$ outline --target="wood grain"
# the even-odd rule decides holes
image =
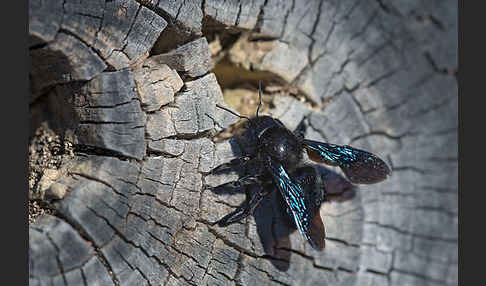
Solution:
[[[367,0],[275,1],[141,1],[123,0],[56,3],[31,0],[29,8],[32,110],[45,103],[55,110],[46,118],[63,126],[61,135],[75,144],[76,155],[61,182],[67,189],[64,198],[54,201],[55,215],[43,215],[29,226],[29,285],[444,285],[458,285],[458,167],[457,156],[458,94],[455,73],[457,69],[457,6],[455,1],[416,1],[396,2]],[[216,194],[207,188],[235,179],[237,174],[207,175],[213,167],[241,154],[244,148],[234,138],[216,143],[210,137],[236,122],[238,118],[214,106],[223,103],[223,93],[215,76],[206,33],[226,33],[239,33],[250,49],[228,50],[230,63],[251,71],[262,71],[280,82],[295,87],[302,101],[285,93],[273,95],[273,104],[266,112],[281,119],[292,130],[302,121],[307,125],[306,138],[356,147],[377,154],[392,167],[392,176],[380,184],[357,186],[355,197],[342,201],[324,202],[320,211],[326,230],[326,249],[321,252],[314,251],[298,233],[284,222],[275,194],[266,198],[248,220],[222,228],[209,224],[230,212],[246,199],[244,194]],[[321,173],[342,175],[338,169],[321,167]]]

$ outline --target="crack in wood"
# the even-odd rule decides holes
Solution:
[[[368,28],[372,26],[373,20],[374,22],[377,18],[378,10],[374,10],[371,14],[370,16],[361,29],[360,29],[350,37],[350,40],[354,40],[363,35],[364,35]],[[382,44],[381,46],[380,46],[376,49],[366,58],[357,64],[360,66],[370,59],[380,50],[384,48]],[[385,41],[385,47],[387,46],[389,41]]]
[[[283,18],[283,22],[282,29],[280,35],[279,37],[278,35],[278,39],[283,39],[284,37],[285,31],[287,26],[289,15],[294,11],[295,5],[295,0],[292,0],[291,6],[290,7],[286,12]]]
[[[446,215],[451,218],[458,218],[458,213],[453,211],[451,211],[441,207],[425,206],[416,206],[412,208],[409,208],[405,207],[405,209],[414,210],[418,210],[434,212],[442,213]]]
[[[125,155],[118,151],[107,148],[96,146],[84,144],[74,144],[74,153],[78,156],[84,156],[84,157],[92,155],[93,156],[99,156],[104,157],[115,158],[124,161],[131,161],[139,162],[140,160],[136,158]]]
[[[367,83],[366,87],[369,88],[374,86],[380,83],[381,81],[391,77],[397,73],[399,71],[403,69],[400,67],[398,67],[386,72]]]
[[[262,5],[261,5],[259,10],[260,10],[258,15],[257,16],[257,21],[254,28],[255,31],[261,32],[261,28],[263,24],[265,13],[264,14],[264,9],[268,4],[268,0],[265,0]]]
[[[373,225],[392,230],[403,235],[409,235],[413,237],[416,237],[423,238],[431,240],[435,240],[443,242],[457,243],[457,239],[455,238],[446,238],[438,236],[430,235],[426,235],[414,232],[412,232],[408,230],[401,229],[398,227],[393,225],[385,224],[380,223],[376,221],[366,221],[365,219],[364,223],[367,224]]]
[[[65,273],[79,269],[82,275],[84,284],[88,285],[83,269],[84,266],[94,257],[98,258],[102,264],[106,267],[107,272],[110,277],[115,285],[120,285],[119,280],[116,276],[112,270],[111,266],[108,262],[106,258],[100,249],[104,246],[102,245],[97,245],[94,241],[83,228],[80,224],[76,223],[77,222],[70,221],[68,217],[64,216],[65,215],[57,211],[56,216],[64,222],[68,224],[74,230],[76,230],[80,237],[85,240],[86,243],[91,246],[94,252],[94,255],[89,257],[86,261],[82,262],[79,267],[69,268],[71,269],[65,269]],[[66,286],[67,284],[65,280]]]
[[[444,285],[446,284],[446,280],[442,280],[429,277],[420,273],[413,272],[401,269],[395,268],[393,268],[393,271],[397,272],[397,273],[409,275],[420,279],[422,280],[434,282],[439,284]]]
[[[70,31],[63,28],[61,28],[58,30],[58,34],[62,34],[61,33],[71,36],[86,46],[99,58],[106,66],[105,71],[107,67],[108,68],[112,68],[112,66],[107,63],[105,59],[102,55],[99,50],[96,49],[87,43],[80,37],[76,34]],[[59,26],[62,27],[62,26],[63,25]],[[57,39],[57,34],[56,37]]]
[[[78,172],[74,171],[70,171],[69,174],[72,175],[76,175],[80,177],[88,180],[97,182],[106,186],[107,187],[117,195],[122,197],[128,201],[129,201],[129,197],[119,191],[110,184],[107,182],[101,179],[91,175]],[[119,201],[121,202],[128,206],[128,203],[127,203],[123,201]]]
[[[267,279],[280,285],[288,286],[291,286],[291,284],[285,283],[277,279],[267,271],[263,269],[257,267],[254,265],[250,264],[247,266],[249,266],[260,272],[264,273],[269,279]]]
[[[118,251],[119,250],[115,248],[114,250],[126,265],[133,271],[137,271],[150,286],[151,284],[149,280],[146,276],[138,267],[135,267]]]
[[[458,188],[456,187],[451,187],[453,188],[448,187],[444,187],[432,186],[425,185],[423,186],[418,186],[419,189],[421,189],[436,192],[440,194],[454,194],[458,195]]]
[[[401,140],[406,137],[410,135],[410,132],[405,132],[401,134],[397,135],[393,135],[388,133],[388,132],[381,130],[374,130],[367,133],[359,135],[350,139],[349,144],[351,145],[355,142],[359,140],[374,136],[382,136],[390,140],[399,141],[401,144]]]
[[[56,261],[58,266],[65,285],[67,285],[64,268],[59,256],[60,254],[60,250],[58,246],[56,244],[51,237],[48,232],[45,233],[45,235],[56,251]]]
[[[92,208],[88,206],[85,207],[88,209],[101,219],[114,231],[116,235],[126,243],[129,244],[138,249],[148,258],[152,258],[161,266],[170,273],[174,275],[175,277],[179,277],[178,276],[174,274],[168,265],[163,262],[160,258],[154,255],[150,255],[144,248],[132,241],[125,237],[125,235],[119,230],[114,226],[111,223],[108,219],[103,216],[99,214]],[[135,268],[139,270],[139,271],[143,277],[149,281],[138,267]]]

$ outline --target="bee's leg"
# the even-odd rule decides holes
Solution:
[[[219,224],[219,226],[223,227],[241,220],[247,217],[252,214],[264,197],[273,191],[273,188],[264,189],[260,187],[259,191],[254,194],[249,201],[244,202],[243,204],[231,213],[225,216],[218,221],[213,224]]]
[[[233,168],[238,166],[242,166],[248,163],[252,158],[248,156],[243,156],[230,160],[229,162],[221,164],[210,171],[211,174],[214,174],[219,172],[226,171]]]
[[[212,191],[217,192],[225,190],[231,190],[229,191],[240,189],[245,186],[252,185],[260,183],[260,180],[258,176],[252,175],[248,175],[243,177],[242,177],[235,181],[230,182],[211,188]]]

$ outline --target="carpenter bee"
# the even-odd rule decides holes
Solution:
[[[314,249],[321,250],[325,245],[325,232],[323,223],[319,213],[320,204],[327,199],[322,178],[312,164],[304,162],[303,154],[305,150],[312,161],[340,167],[346,176],[352,183],[367,184],[379,182],[387,178],[390,173],[390,169],[384,161],[371,153],[348,146],[344,146],[326,143],[305,139],[302,132],[297,129],[292,132],[278,119],[268,116],[259,116],[259,111],[262,104],[262,97],[261,82],[259,82],[259,104],[257,108],[255,117],[251,118],[238,114],[220,105],[218,107],[248,121],[246,138],[254,152],[231,160],[216,167],[209,173],[213,174],[233,169],[238,166],[251,167],[248,174],[234,181],[212,188],[216,190],[223,188],[233,190],[249,187],[255,190],[251,196],[243,205],[214,223],[220,226],[226,226],[241,220],[252,214],[264,197],[277,189],[286,203],[287,211],[298,230]]]

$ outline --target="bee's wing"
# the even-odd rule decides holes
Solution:
[[[304,139],[303,141],[304,145],[309,155],[309,158],[317,162],[323,162],[327,164],[340,167],[351,182],[356,183],[366,184],[379,182],[387,178],[391,171],[385,162],[374,154],[348,146],[342,146]]]
[[[277,185],[282,195],[290,209],[296,225],[301,234],[305,237],[312,247],[318,250],[324,248],[324,240],[325,236],[324,227],[318,210],[312,218],[311,213],[311,206],[308,205],[308,201],[305,197],[305,193],[302,187],[291,179],[281,164],[269,159],[268,159],[267,163],[273,178]]]
[[[313,245],[314,248],[320,250],[324,248],[325,246],[325,230],[323,222],[319,211],[316,211],[314,215],[311,220],[310,227],[310,234],[311,238],[315,245],[316,246]]]

